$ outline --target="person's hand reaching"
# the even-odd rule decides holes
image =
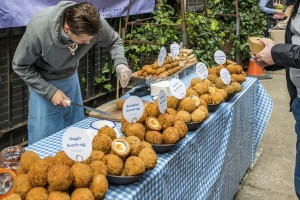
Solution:
[[[275,45],[273,41],[271,39],[265,38],[263,38],[259,40],[259,41],[264,44],[265,48],[263,50],[256,54],[255,58],[255,61],[259,66],[264,67],[275,64],[272,58],[271,51],[272,47]]]
[[[57,90],[51,99],[52,104],[56,106],[58,105],[62,106],[67,107],[68,105],[65,100],[70,100],[61,90]]]
[[[131,77],[132,72],[127,66],[123,64],[120,64],[116,66],[116,70],[118,79],[120,80],[121,86],[123,88],[125,88],[128,84]]]

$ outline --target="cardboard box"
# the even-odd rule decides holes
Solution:
[[[255,55],[261,51],[262,49],[263,51],[264,46],[265,45],[260,42],[259,41],[260,38],[258,37],[249,37],[248,40],[251,53]]]
[[[270,39],[271,39],[276,43],[280,43],[284,44],[285,42],[285,32],[286,32],[285,30],[275,29],[271,30],[273,29],[269,29]]]

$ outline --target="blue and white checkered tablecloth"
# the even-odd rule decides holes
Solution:
[[[232,199],[239,188],[239,184],[245,173],[254,160],[254,156],[267,124],[272,110],[272,101],[258,80],[254,78],[247,77],[247,81],[243,83],[243,91],[231,99],[231,101],[222,103],[198,129],[188,133],[186,138],[179,142],[171,151],[159,155],[158,163],[154,169],[146,174],[138,181],[129,185],[119,186],[110,185],[105,199],[162,199],[166,200],[201,199]],[[26,150],[33,150],[43,157],[54,154],[62,149],[61,142],[62,136],[66,129],[64,129],[26,148]],[[90,118],[86,119],[73,125],[73,127],[89,128],[89,124],[96,119]],[[186,76],[182,79],[187,86],[195,74]],[[141,97],[144,100],[152,100],[151,96]],[[117,127],[120,131],[120,125],[118,122]],[[128,92],[124,97],[128,97]]]

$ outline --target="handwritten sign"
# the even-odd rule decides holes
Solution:
[[[92,149],[92,142],[88,133],[83,129],[76,127],[70,127],[72,128],[67,129],[63,136],[62,141],[62,145],[63,149],[67,155],[69,157],[73,160],[80,162],[85,160],[91,155]]]
[[[198,76],[201,80],[203,80],[207,79],[208,75],[208,70],[206,65],[202,62],[199,62],[197,63],[195,69],[196,67],[196,72]]]
[[[226,68],[222,68],[220,72],[220,76],[222,81],[227,85],[229,85],[231,82],[231,77],[230,73]]]
[[[167,98],[166,94],[164,90],[160,90],[158,97],[158,105],[160,113],[165,114],[165,112],[167,108]]]
[[[224,52],[220,50],[217,50],[214,54],[214,58],[217,64],[221,65],[225,63],[226,61],[226,56]]]
[[[123,109],[123,114],[125,119],[129,122],[134,123],[138,121],[142,116],[144,111],[144,105],[142,101],[139,97],[135,96],[131,96],[124,102]]]
[[[170,85],[169,87],[171,94],[177,98],[178,99],[183,99],[185,97],[186,93],[186,88],[184,84],[181,80],[177,79],[173,79],[170,81]]]
[[[166,59],[167,55],[167,51],[165,47],[161,47],[160,52],[158,56],[158,63],[159,67],[163,66],[164,60]]]
[[[180,51],[180,47],[178,43],[174,42],[174,43],[170,45],[170,49],[173,62],[174,61],[175,61],[177,56],[179,55]]]

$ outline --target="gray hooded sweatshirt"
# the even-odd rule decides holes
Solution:
[[[54,6],[49,7],[39,13],[31,19],[21,40],[15,52],[12,65],[15,72],[24,80],[26,84],[39,94],[49,100],[52,98],[57,89],[54,85],[50,84],[47,80],[64,78],[72,75],[76,72],[80,58],[84,56],[92,46],[96,43],[104,47],[108,47],[115,66],[122,64],[128,65],[127,60],[124,55],[124,51],[122,42],[119,36],[107,22],[105,19],[101,18],[101,22],[102,26],[99,32],[90,42],[90,44],[78,44],[78,47],[73,56],[68,48],[74,43],[70,40],[64,39],[61,34],[63,13],[64,9],[77,3],[68,1],[62,1]]]

